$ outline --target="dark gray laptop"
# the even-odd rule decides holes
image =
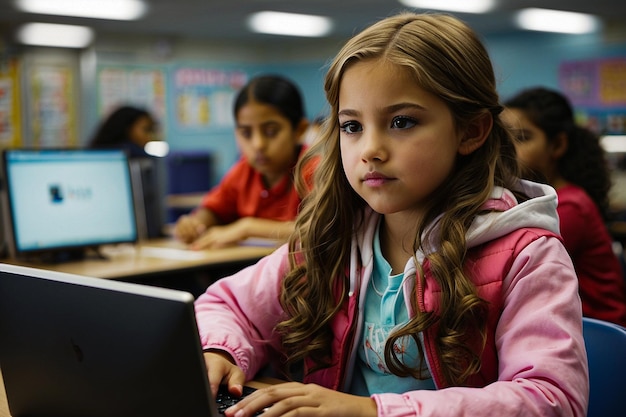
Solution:
[[[53,417],[97,417],[148,416],[213,417],[219,415],[210,392],[196,324],[192,297],[190,293],[115,281],[73,275],[4,264],[0,264],[0,366],[12,416]]]

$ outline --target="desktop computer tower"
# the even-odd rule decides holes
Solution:
[[[131,180],[132,178],[138,233],[139,239],[148,239],[161,237],[165,236],[166,215],[165,200],[165,175],[163,161],[159,158],[147,157],[145,158],[134,158],[130,160]]]

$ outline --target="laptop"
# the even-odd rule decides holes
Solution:
[[[196,323],[192,295],[186,292],[5,264],[0,264],[0,367],[4,381],[11,416],[53,417],[135,417],[139,416],[164,417],[215,417],[221,415],[210,391]]]

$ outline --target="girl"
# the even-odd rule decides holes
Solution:
[[[505,102],[507,108],[503,113],[503,120],[512,127],[516,137],[515,145],[520,162],[529,176],[538,177],[556,189],[558,200],[558,211],[561,235],[575,267],[579,281],[579,289],[584,315],[626,326],[626,296],[621,265],[612,248],[612,240],[605,223],[608,219],[608,194],[611,184],[607,162],[598,137],[589,130],[576,125],[573,110],[567,98],[558,92],[539,87],[523,91]]]
[[[131,158],[143,157],[147,157],[150,155],[143,149],[148,142],[156,140],[156,133],[157,123],[152,115],[147,111],[143,109],[131,106],[121,106],[112,112],[103,122],[100,126],[89,144],[89,148],[116,148],[125,149]]]
[[[325,91],[331,107],[328,122],[306,158],[321,154],[312,192],[305,198],[290,242],[248,269],[214,283],[196,302],[197,318],[212,390],[225,383],[232,394],[241,394],[241,385],[269,363],[295,381],[260,389],[226,411],[227,417],[247,417],[266,407],[265,416],[585,416],[588,398],[588,375],[576,278],[571,261],[558,237],[555,193],[550,187],[517,179],[514,146],[499,117],[500,109],[491,62],[476,34],[463,23],[447,15],[406,13],[384,19],[348,41],[331,64],[325,80]]]
[[[205,196],[200,206],[190,214],[181,216],[175,225],[174,235],[193,249],[227,246],[250,237],[286,239],[293,230],[295,217],[301,200],[293,184],[293,168],[304,150],[299,140],[308,127],[302,98],[298,89],[291,81],[279,76],[265,75],[253,79],[239,92],[234,105],[234,115],[236,122],[235,134],[237,145],[243,156],[229,171],[218,185]]]

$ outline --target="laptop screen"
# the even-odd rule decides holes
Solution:
[[[67,248],[96,247],[103,244],[134,242],[138,239],[129,164],[126,154],[120,150],[46,149],[42,150],[22,149],[11,149],[3,152],[8,224],[12,231],[9,241],[15,255],[56,250]]]
[[[124,282],[59,273],[47,270],[0,264],[0,365],[11,416],[121,417],[136,416],[165,417],[218,417],[210,390],[194,313],[193,296],[184,292]]]

